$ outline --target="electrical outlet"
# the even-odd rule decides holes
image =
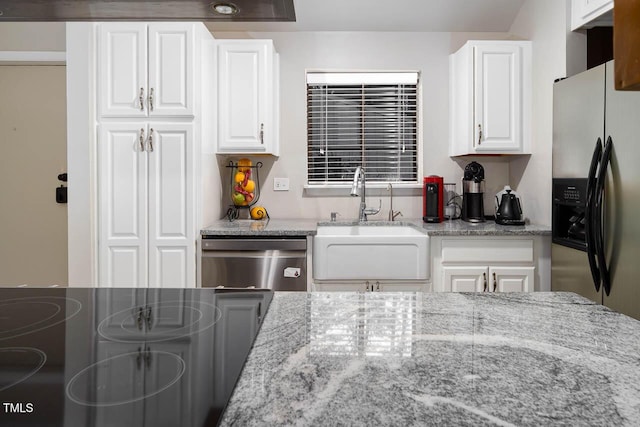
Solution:
[[[289,178],[274,178],[274,191],[288,191],[289,189]]]

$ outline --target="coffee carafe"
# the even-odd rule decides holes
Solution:
[[[485,222],[483,200],[485,187],[484,176],[484,168],[478,163],[474,161],[468,164],[464,170],[464,177],[462,183],[463,190],[462,211],[462,220],[469,222]]]

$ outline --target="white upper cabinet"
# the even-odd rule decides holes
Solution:
[[[613,26],[612,13],[614,4],[614,0],[572,0],[571,7],[571,29],[576,30],[582,28],[589,28],[598,25],[602,25]]]
[[[271,40],[223,40],[218,43],[218,145],[217,152],[223,154],[279,154],[279,83],[279,72],[278,57]]]
[[[449,156],[455,156],[474,154],[530,154],[531,78],[531,43],[527,41],[469,41],[459,50],[450,56],[450,129]]]
[[[99,115],[103,117],[161,117],[180,116],[189,117],[194,115],[194,62],[195,32],[193,23],[106,23],[100,25],[98,44],[99,48],[98,80],[99,88]]]

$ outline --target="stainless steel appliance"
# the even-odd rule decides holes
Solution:
[[[574,216],[565,211],[565,223],[555,216],[553,226],[554,235],[561,233],[559,226],[568,227],[566,232],[577,238],[583,234],[585,242],[581,247],[554,239],[552,246],[552,290],[575,292],[618,311],[640,319],[640,264],[637,260],[640,251],[640,170],[638,163],[640,124],[638,113],[640,109],[640,93],[615,91],[613,61],[564,80],[557,82],[554,87],[553,175],[555,184],[562,184],[556,178],[582,178],[583,186],[578,195],[583,206],[574,205]]]
[[[484,168],[478,163],[474,161],[470,163],[465,167],[464,176],[462,183],[463,189],[462,214],[462,220],[469,222],[485,222],[483,200],[485,187],[484,176]]]
[[[266,288],[279,291],[307,291],[307,277],[306,238],[295,237],[291,238],[226,238],[222,236],[210,236],[204,235],[202,239],[201,277],[202,287],[245,287]]]

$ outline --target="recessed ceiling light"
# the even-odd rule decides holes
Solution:
[[[239,11],[238,7],[232,3],[224,2],[220,2],[218,3],[212,3],[210,6],[213,11],[219,14],[224,15],[236,15]]]

